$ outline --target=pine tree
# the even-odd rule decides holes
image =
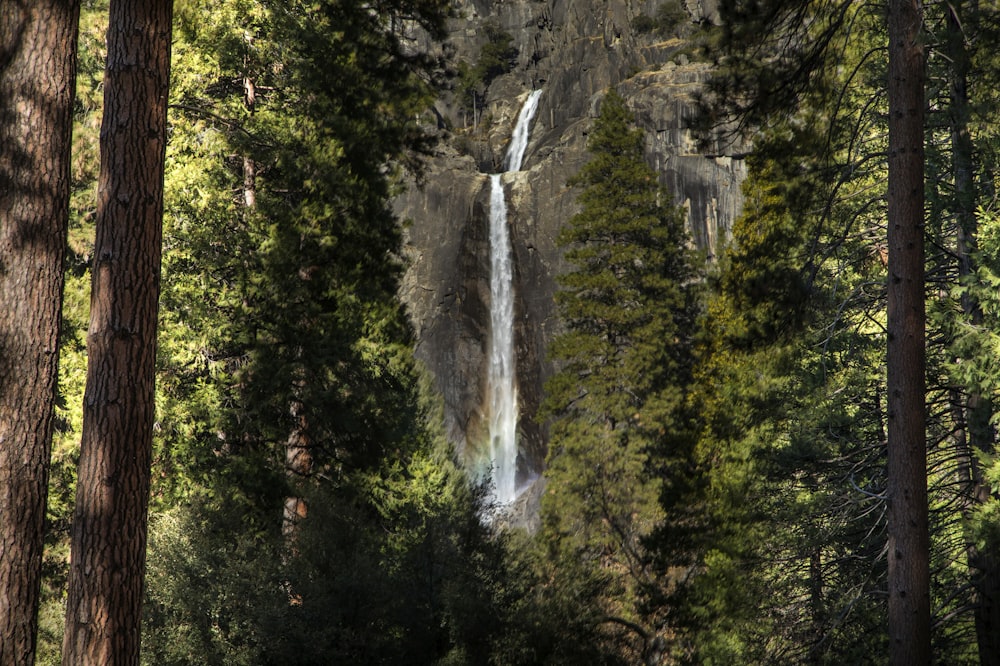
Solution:
[[[888,526],[890,663],[900,666],[930,664],[930,644],[930,602],[927,482],[925,364],[924,225],[924,125],[924,54],[919,35],[923,12],[918,3],[907,0],[889,2],[889,57],[888,262],[887,359],[888,487]]]
[[[637,614],[640,590],[656,582],[642,541],[660,521],[658,476],[663,438],[678,429],[690,358],[690,339],[694,318],[694,282],[696,275],[681,215],[643,157],[643,131],[632,127],[633,119],[620,95],[613,89],[605,97],[587,144],[593,157],[571,182],[583,188],[579,198],[582,210],[568,221],[559,238],[572,269],[561,277],[557,305],[566,330],[553,343],[551,352],[560,369],[546,385],[544,412],[552,417],[543,519],[549,536],[569,558],[579,558],[608,578],[603,611],[619,625],[634,628],[646,621]],[[639,633],[647,648],[657,632],[649,626]]]
[[[691,574],[671,597],[680,636],[677,652],[693,663],[846,663],[883,648],[879,541],[863,535],[880,531],[875,494],[881,483],[880,346],[863,287],[882,270],[865,243],[841,225],[857,216],[853,207],[824,218],[825,176],[832,171],[821,149],[831,130],[818,123],[796,121],[759,135],[744,188],[746,207],[709,283],[706,311],[699,328],[692,407],[700,426],[692,462],[701,480],[690,495],[687,521],[671,521],[658,543],[682,552],[672,562]]]
[[[43,537],[58,370],[58,348],[70,188],[70,153],[79,1],[26,2],[7,0],[0,2],[0,665],[34,664],[41,578]]]
[[[476,499],[450,460],[430,420],[407,322],[397,297],[401,228],[389,205],[403,167],[416,167],[428,137],[416,118],[431,100],[438,62],[416,47],[418,34],[440,37],[446,2],[384,2],[378,13],[362,2],[294,2],[294,12],[265,1],[188,2],[178,8],[172,141],[168,153],[161,374],[158,507],[152,530],[145,644],[150,664],[199,660],[211,663],[431,663],[447,658],[484,663],[499,622],[494,590],[500,556],[476,514]],[[292,506],[298,522],[283,531],[283,508]],[[311,465],[288,465],[294,453]]]
[[[138,664],[155,399],[154,385],[163,203],[163,181],[172,16],[172,0],[149,2],[114,0],[110,6],[99,194],[88,343],[88,374],[76,505],[74,513],[71,566],[63,652],[63,664]]]
[[[931,440],[944,442],[947,453],[938,464],[931,455],[932,487],[936,475],[944,478],[945,493],[954,493],[959,507],[951,516],[954,538],[953,569],[964,558],[975,594],[971,598],[961,594],[960,600],[973,608],[977,641],[981,664],[1000,664],[1000,615],[995,608],[1000,595],[1000,561],[992,554],[996,549],[984,544],[977,514],[995,500],[981,461],[991,459],[996,449],[996,430],[992,423],[998,395],[991,385],[992,362],[980,347],[993,327],[984,305],[993,299],[983,277],[990,274],[979,246],[981,208],[989,207],[995,195],[994,177],[996,158],[991,147],[996,140],[991,118],[997,71],[987,44],[995,39],[998,18],[995,9],[959,1],[942,8],[942,20],[932,12],[926,22],[934,31],[927,43],[931,53],[927,70],[930,94],[927,141],[927,216],[931,239],[928,263],[932,295],[928,305],[929,317],[928,374]],[[948,482],[956,476],[961,480],[957,487]],[[947,403],[935,398],[947,394]]]
[[[745,192],[745,210],[722,257],[699,335],[693,404],[700,426],[692,463],[705,479],[691,493],[692,517],[662,540],[688,542],[687,578],[672,597],[680,634],[678,654],[692,663],[851,663],[886,651],[882,503],[884,464],[883,294],[878,286],[884,278],[882,172],[876,163],[885,155],[882,97],[884,64],[869,55],[884,33],[884,17],[858,6],[841,16],[842,3],[776,3],[765,15],[794,21],[746,36],[766,50],[780,46],[788,35],[817,33],[836,58],[818,51],[812,61],[797,61],[796,47],[811,49],[817,42],[789,40],[791,53],[776,53],[776,69],[790,76],[800,67],[805,80],[786,81],[735,55],[722,75],[751,91],[774,89],[784,108],[766,96],[746,112],[766,125],[755,135]]]

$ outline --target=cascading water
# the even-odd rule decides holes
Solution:
[[[535,90],[528,97],[519,114],[507,153],[504,165],[506,171],[520,171],[529,138],[530,124],[537,110],[538,102],[542,90]]]
[[[506,203],[500,174],[492,174],[491,180],[489,228],[491,267],[490,285],[491,299],[491,331],[487,390],[490,413],[489,433],[494,499],[500,507],[510,505],[517,497],[516,477],[518,450],[516,433],[518,417],[516,374],[516,361],[514,351],[514,308],[512,247],[508,231]],[[537,109],[541,90],[535,90],[529,96],[519,114],[504,163],[505,171],[520,171],[528,141],[530,124]]]
[[[489,430],[494,499],[502,506],[510,503],[516,498],[516,465],[517,451],[516,430],[518,414],[513,335],[513,303],[511,246],[507,226],[505,197],[500,174],[492,174],[491,178],[490,223],[491,273],[490,279],[491,305],[490,321],[491,329],[488,374],[488,394],[490,413]]]

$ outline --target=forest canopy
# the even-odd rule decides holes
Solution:
[[[44,664],[903,664],[1000,665],[1000,473],[996,406],[1000,397],[1000,219],[996,211],[999,12],[981,3],[724,0],[712,16],[680,2],[632,3],[570,27],[600,27],[610,86],[588,69],[534,121],[541,135],[563,121],[573,94],[587,115],[572,138],[586,154],[571,176],[529,195],[570,201],[551,240],[558,253],[552,313],[536,422],[546,444],[534,522],[493,505],[489,479],[464,468],[443,414],[450,408],[419,356],[420,335],[400,293],[412,258],[397,200],[446,158],[471,165],[481,186],[514,127],[510,91],[549,83],[539,63],[570,28],[555,24],[556,2],[528,22],[448,0],[38,0],[0,0],[0,666]],[[671,131],[708,160],[745,159],[741,212],[727,237],[697,249],[685,222],[698,213],[677,185],[682,169],[650,152]],[[663,129],[625,91],[656,94],[628,49],[661,59],[657,72],[698,62],[700,94],[680,127]],[[476,286],[447,296],[464,313],[477,311]],[[496,181],[517,201],[526,178],[514,173]],[[722,137],[742,148],[736,157],[709,154]]]

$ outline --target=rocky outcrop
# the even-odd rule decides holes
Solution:
[[[633,28],[638,16],[655,16],[660,2],[632,0],[468,0],[456,3],[460,17],[453,20],[451,38],[457,57],[473,62],[482,44],[482,21],[494,21],[513,36],[518,55],[514,70],[494,80],[487,93],[486,108],[474,119],[452,99],[440,99],[435,109],[445,128],[438,154],[428,163],[422,186],[413,186],[396,201],[396,210],[408,223],[406,250],[410,266],[401,291],[417,333],[417,356],[427,365],[444,400],[447,435],[470,467],[483,464],[481,452],[486,435],[484,400],[489,320],[488,173],[498,171],[517,113],[531,89],[543,89],[522,171],[503,175],[515,261],[517,377],[521,407],[519,480],[527,485],[541,472],[545,454],[545,430],[535,418],[545,380],[553,371],[545,351],[559,327],[553,304],[557,275],[566,268],[556,241],[561,225],[578,210],[575,191],[566,182],[587,161],[586,136],[607,87],[616,85],[646,133],[647,158],[677,201],[687,209],[692,240],[710,258],[728,234],[741,206],[740,185],[746,170],[739,151],[718,141],[710,153],[700,152],[688,127],[698,91],[710,73],[710,64],[693,60],[686,39],[637,33]],[[713,0],[687,0],[688,19],[678,33],[692,32],[698,22],[713,21],[716,9]]]

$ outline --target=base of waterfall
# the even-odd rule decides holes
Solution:
[[[496,529],[509,529],[513,528],[525,530],[530,534],[536,533],[541,528],[540,509],[541,500],[545,487],[545,477],[537,476],[532,479],[519,490],[514,501],[506,505],[496,505],[486,508],[485,520]]]

